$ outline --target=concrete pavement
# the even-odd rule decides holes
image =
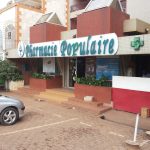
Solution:
[[[4,93],[7,95],[11,95],[22,100],[25,104],[26,108],[25,116],[16,124],[12,126],[0,126],[0,150],[42,150],[40,149],[47,150],[136,150],[140,149],[136,147],[131,147],[125,144],[125,140],[133,138],[133,134],[134,128],[132,127],[100,119],[95,113],[88,111],[80,109],[63,107],[62,105],[55,104],[45,101],[37,101],[31,97],[24,97],[20,95],[16,95],[12,93]],[[142,142],[143,140],[147,140],[148,138],[141,129],[138,135],[138,141]],[[142,149],[146,150],[150,146],[147,142],[142,148]]]

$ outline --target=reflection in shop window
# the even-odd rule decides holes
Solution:
[[[96,61],[96,79],[100,79],[102,77],[106,77],[110,80],[112,80],[112,76],[116,76],[120,75],[120,70],[119,65],[120,63],[119,58],[97,58]]]

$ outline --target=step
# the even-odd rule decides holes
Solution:
[[[64,98],[69,99],[67,98],[72,96],[74,95],[68,95],[70,96],[63,94],[65,95],[59,94],[55,93],[57,94],[53,93],[51,93],[43,92],[38,95],[39,96],[44,97],[42,96],[51,97]]]
[[[69,101],[65,102],[63,102],[63,105],[68,107],[72,107],[73,109],[73,107],[82,108],[84,109],[93,111],[99,113],[97,114],[101,114],[107,111],[112,109],[112,107],[107,106],[103,106],[103,104],[99,102],[84,102],[83,100],[74,98],[69,98]]]
[[[33,91],[29,91],[17,90],[18,91],[13,91],[15,92],[28,94],[39,94],[41,92],[36,91],[38,92]]]
[[[70,93],[74,93],[74,90],[72,89],[60,88],[56,88],[54,89],[46,89],[47,91],[51,90],[52,91],[57,91]]]
[[[29,89],[31,88],[21,87],[23,88],[19,88],[18,90],[12,92],[14,93],[22,96],[27,97],[31,96],[32,97],[37,94],[40,94],[40,91]]]
[[[102,106],[100,109],[99,114],[102,114],[110,110],[112,110],[112,107],[106,106]]]
[[[41,95],[35,95],[34,98],[36,99],[49,101],[53,102],[60,103],[67,101],[68,101],[68,97],[64,97],[66,98],[62,97],[58,97],[55,95],[48,96],[46,95],[39,96]]]
[[[28,96],[32,97],[36,94],[38,93],[30,93],[32,94],[22,92],[14,91],[13,92],[14,94],[19,95],[26,97],[30,97]]]
[[[39,92],[32,92],[20,91],[13,91],[16,93],[21,94],[32,95],[39,94]]]
[[[51,95],[58,97],[64,97],[68,98],[69,97],[73,97],[75,95],[69,95],[57,93],[50,93],[44,92],[40,92],[39,96],[40,95],[41,96],[45,95],[49,96],[53,96]]]
[[[49,90],[47,88],[45,92],[40,92],[43,93],[48,93],[46,94],[50,93],[48,94],[54,94],[62,96],[66,96],[70,97],[74,96],[74,93],[70,92],[63,91],[57,90]]]
[[[38,99],[51,101],[60,103],[65,101],[69,101],[68,100],[69,97],[73,97],[74,95],[73,91],[66,89],[61,88],[57,88],[55,89],[46,89],[45,91],[41,92],[40,93],[35,95],[35,99]]]
[[[36,96],[41,97],[43,97],[49,99],[67,99],[68,101],[68,97],[61,96],[53,95],[41,94],[43,95],[40,94]]]
[[[28,89],[26,88],[20,88],[16,91],[25,92],[32,93],[30,92],[34,93],[32,92],[37,93],[42,92],[42,91],[29,88]]]
[[[103,106],[113,107],[113,102],[112,101],[108,103],[103,103]]]
[[[86,104],[84,105],[88,105],[92,106],[90,105],[97,107],[102,106],[104,104],[102,102],[98,102],[94,101],[90,102],[85,102],[84,100],[74,97],[70,97],[68,100],[72,102],[76,102]]]

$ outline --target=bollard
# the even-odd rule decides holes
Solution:
[[[131,140],[126,140],[126,143],[133,146],[139,146],[141,144],[137,142],[137,133],[139,120],[139,114],[137,114],[136,119],[135,125],[134,134],[133,141]]]
[[[135,128],[134,133],[134,137],[133,141],[136,142],[137,134],[138,125],[139,119],[139,114],[137,114],[136,119]]]

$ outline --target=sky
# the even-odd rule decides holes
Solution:
[[[0,0],[0,9],[6,6],[6,4],[10,1],[12,0]]]

